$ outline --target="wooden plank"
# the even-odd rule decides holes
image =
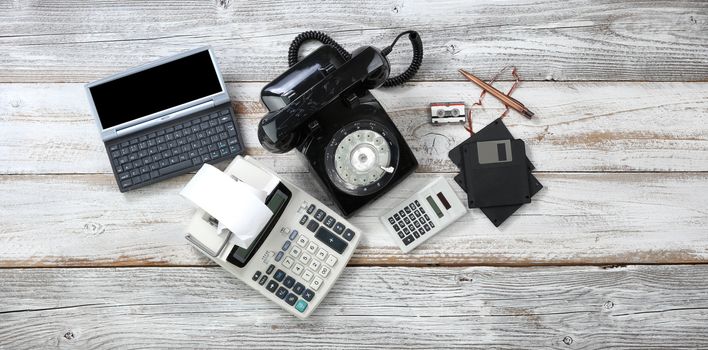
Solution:
[[[9,349],[50,348],[226,348],[347,348],[558,348],[702,348],[708,346],[705,324],[708,320],[708,266],[634,266],[606,269],[594,267],[475,268],[399,268],[357,267],[347,269],[331,292],[311,317],[301,322],[218,268],[48,269],[0,269],[2,301],[0,307],[0,342]]]
[[[394,190],[366,207],[350,219],[365,234],[351,263],[359,265],[419,265],[424,264],[457,265],[469,264],[522,266],[542,264],[704,263],[708,257],[706,237],[708,198],[708,173],[542,173],[537,176],[546,187],[499,228],[495,228],[477,208],[408,255],[402,254],[378,220],[378,215],[407,197],[437,176],[444,176],[452,183],[452,174],[416,174],[407,179]],[[182,238],[192,211],[189,203],[177,194],[188,179],[188,175],[142,189],[123,194],[117,192],[112,175],[16,175],[0,177],[2,204],[0,211],[0,267],[51,266],[99,266],[200,265],[209,263]],[[327,204],[332,203],[308,174],[296,173],[284,176]],[[466,198],[464,193],[453,183],[459,197]]]
[[[514,136],[525,140],[529,155],[539,171],[708,171],[708,123],[698,122],[700,115],[708,115],[708,83],[526,83],[521,86],[515,95],[537,113],[537,117],[529,121],[512,111],[506,122]],[[78,84],[1,84],[0,89],[0,174],[85,173],[110,173],[110,166],[89,111],[82,86]],[[429,123],[429,102],[462,100],[471,104],[479,95],[480,90],[469,83],[441,83],[423,82],[400,88],[374,90],[375,94],[392,117],[419,160],[421,172],[456,171],[455,166],[447,159],[447,151],[469,136],[460,125],[433,127]],[[256,135],[257,123],[265,111],[259,100],[261,83],[229,84],[229,90],[238,115],[239,127],[249,154],[284,172],[300,172],[307,171],[302,161],[293,153],[282,155],[271,154],[261,148]],[[476,131],[500,115],[502,105],[488,96],[485,110],[475,110],[473,119]]]
[[[529,80],[628,80],[651,81],[705,81],[708,76],[708,3],[700,0],[682,1],[621,2],[580,0],[566,2],[518,0],[503,3],[461,0],[438,2],[422,0],[351,0],[332,2],[274,1],[181,1],[177,3],[130,1],[85,2],[0,0],[0,82],[86,82],[123,70],[134,65],[207,44],[214,46],[226,78],[230,81],[268,81],[286,69],[287,46],[295,35],[305,30],[325,30],[351,51],[362,45],[387,46],[399,32],[411,28],[421,32],[425,48],[424,64],[416,78],[420,80],[461,80],[456,69],[467,66],[483,76],[490,76],[505,65],[515,64]],[[410,60],[409,46],[404,42],[391,56],[394,72],[401,72]]]

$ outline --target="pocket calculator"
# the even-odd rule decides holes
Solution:
[[[400,203],[380,218],[387,230],[404,253],[409,252],[458,219],[468,211],[456,195],[451,187],[444,178],[439,177],[409,198]]]
[[[241,247],[229,243],[228,236],[216,235],[217,220],[199,208],[189,226],[186,238],[203,253],[243,282],[298,318],[304,318],[310,315],[325,297],[349,261],[361,237],[361,231],[313,197],[291,183],[279,178],[275,174],[261,166],[252,158],[239,156],[226,168],[225,173],[256,188],[261,188],[275,177],[279,182],[266,198],[265,204],[274,214],[249,247]]]

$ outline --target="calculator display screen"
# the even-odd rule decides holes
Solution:
[[[266,205],[274,214],[253,242],[250,247],[243,248],[235,245],[226,260],[239,267],[245,266],[253,255],[269,235],[275,224],[279,219],[287,204],[292,194],[281,182],[266,200]]]
[[[431,196],[427,196],[426,199],[435,212],[438,217],[441,218],[443,217],[443,214],[441,210],[438,206],[435,201]]]

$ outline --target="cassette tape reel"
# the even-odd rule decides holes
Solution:
[[[329,178],[337,188],[346,193],[357,196],[363,196],[378,191],[390,181],[398,164],[399,158],[399,147],[396,139],[386,127],[376,121],[358,121],[346,125],[337,131],[325,148],[325,166]]]

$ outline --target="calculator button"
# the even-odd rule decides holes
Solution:
[[[258,283],[261,285],[264,285],[267,280],[267,276],[266,275],[262,275]]]
[[[424,224],[425,222],[423,218],[421,218],[418,220],[420,224]]]
[[[267,275],[271,275],[269,274],[274,270],[275,266],[271,264],[267,269],[266,272]]]
[[[354,237],[355,233],[350,229],[348,229],[344,232],[343,236],[347,241],[351,241]]]
[[[310,287],[315,291],[317,291],[321,286],[323,282],[323,280],[319,277],[315,277],[310,285]]]
[[[415,209],[414,213],[416,216],[420,216],[421,215],[420,211],[416,210]]]
[[[305,290],[305,286],[302,284],[298,282],[293,286],[292,290],[295,294],[300,295]]]
[[[280,231],[282,232],[280,233],[284,233],[286,234],[290,233],[290,229],[287,227],[282,227]]]
[[[408,235],[402,240],[405,245],[408,245],[414,241],[414,237],[412,235]]]
[[[289,248],[291,244],[292,243],[288,240],[286,240],[283,245],[281,249],[284,251],[287,251]]]
[[[302,297],[303,299],[310,302],[315,295],[314,291],[310,290],[311,289],[307,289],[303,292]]]
[[[393,217],[389,217],[388,219],[389,223],[393,225],[395,223],[395,219]]]
[[[314,220],[310,220],[310,221],[307,225],[307,227],[310,231],[315,232],[319,226],[319,224]]]
[[[300,275],[304,269],[304,266],[301,265],[296,263],[292,269],[293,273],[297,274],[295,275]]]
[[[425,220],[428,220],[429,222],[430,218],[426,213],[424,216]]]
[[[272,280],[271,281],[270,280],[266,286],[266,289],[271,292],[274,293],[277,289],[279,285],[278,283]]]
[[[323,266],[319,272],[318,272],[320,276],[326,277],[328,276],[331,270],[331,269],[326,266]]]
[[[410,226],[409,224],[407,228],[412,232],[413,231],[415,231],[415,229],[412,224]]]
[[[283,284],[285,287],[290,288],[295,284],[295,279],[294,279],[290,276],[288,276],[284,279]]]
[[[318,209],[314,216],[318,221],[322,221],[326,216],[326,214],[323,210],[319,209]]]
[[[283,266],[285,266],[287,268],[291,268],[292,264],[293,266],[294,260],[290,257],[285,257],[285,259],[283,261]]]
[[[402,210],[401,209],[398,213],[401,217],[405,216],[405,212]]]
[[[406,227],[403,228],[403,233],[405,234],[409,234],[410,232],[410,230]]]
[[[284,252],[280,251],[276,254],[275,259],[275,261],[278,262],[281,260],[282,260],[283,256],[284,256]]]
[[[301,247],[305,248],[308,242],[308,239],[303,236],[301,236],[297,239],[296,243]]]
[[[312,259],[310,255],[306,253],[304,253],[300,256],[299,261],[306,265],[309,264],[309,263]]]
[[[393,227],[394,231],[399,231],[400,229],[400,227],[396,224],[394,224]]]
[[[296,304],[295,303],[295,308],[300,312],[302,313],[303,312],[307,309],[308,303],[303,300],[298,300]]]
[[[273,276],[273,277],[276,281],[280,282],[285,278],[286,274],[282,270],[278,269]]]
[[[416,228],[419,228],[421,225],[421,223],[417,221],[414,222]]]
[[[313,259],[310,263],[309,267],[314,270],[317,271],[321,265],[321,262],[317,260]]]
[[[329,228],[330,228],[335,224],[336,220],[331,216],[327,216],[323,224]]]
[[[315,235],[316,238],[324,243],[335,251],[341,254],[344,252],[348,245],[345,241],[340,238],[330,231],[324,228],[325,227],[320,227]],[[349,230],[343,234],[346,235]]]
[[[304,225],[309,219],[308,215],[303,215],[299,222],[302,225]]]
[[[261,278],[261,273],[260,271],[256,271],[252,278],[253,281],[255,281],[259,279],[260,276]]]
[[[434,228],[435,226],[433,222],[431,220],[430,224],[431,228]]]
[[[412,233],[415,238],[419,238],[420,236],[421,235],[417,232],[419,231],[413,231]]]
[[[345,227],[344,225],[338,222],[334,225],[333,230],[334,232],[338,234],[340,234],[344,231]]]
[[[410,219],[408,217],[404,217],[404,220],[405,224],[410,224]]]
[[[330,256],[326,259],[325,263],[331,267],[334,267],[337,261],[337,258],[335,256],[331,255],[328,255]]]
[[[396,214],[393,215],[395,216],[393,216],[396,221],[399,221],[401,217],[397,212]]]
[[[424,208],[420,207],[419,209],[422,214],[427,214],[426,213],[424,209]],[[427,219],[427,215],[426,215],[426,219]]]
[[[291,293],[289,293],[285,298],[285,302],[290,305],[295,305],[296,301],[297,303],[298,298],[295,294]]]
[[[414,202],[417,207],[420,207],[420,204],[418,200],[415,200]]]
[[[290,241],[291,240],[294,240],[297,236],[298,235],[298,231],[296,230],[292,230],[289,236]]]
[[[316,256],[317,258],[321,260],[325,260],[326,256],[327,258],[327,252],[323,249],[325,248],[321,248],[317,251]]]
[[[425,223],[424,228],[426,232],[430,231],[431,227],[427,224],[426,225]]]
[[[416,208],[415,204],[413,203],[412,202],[409,206],[410,209],[413,210]]]
[[[313,278],[314,274],[313,272],[309,270],[305,270],[305,271],[302,276],[304,280],[308,282]]]
[[[307,247],[306,250],[310,253],[314,254],[317,250],[319,248],[314,242],[310,242]]]
[[[399,231],[397,232],[399,237],[402,238],[406,235],[401,231]]]
[[[296,258],[299,257],[299,256],[302,251],[301,249],[297,247],[293,247],[293,248],[289,254]]]
[[[409,207],[405,207],[404,209],[406,213],[411,213],[411,208]]]
[[[307,214],[312,214],[316,208],[314,204],[311,204],[307,209]]]
[[[288,290],[284,287],[280,286],[276,292],[276,296],[284,300],[288,293]]]
[[[422,227],[418,229],[418,233],[421,235],[424,235],[426,231],[422,228]]]

